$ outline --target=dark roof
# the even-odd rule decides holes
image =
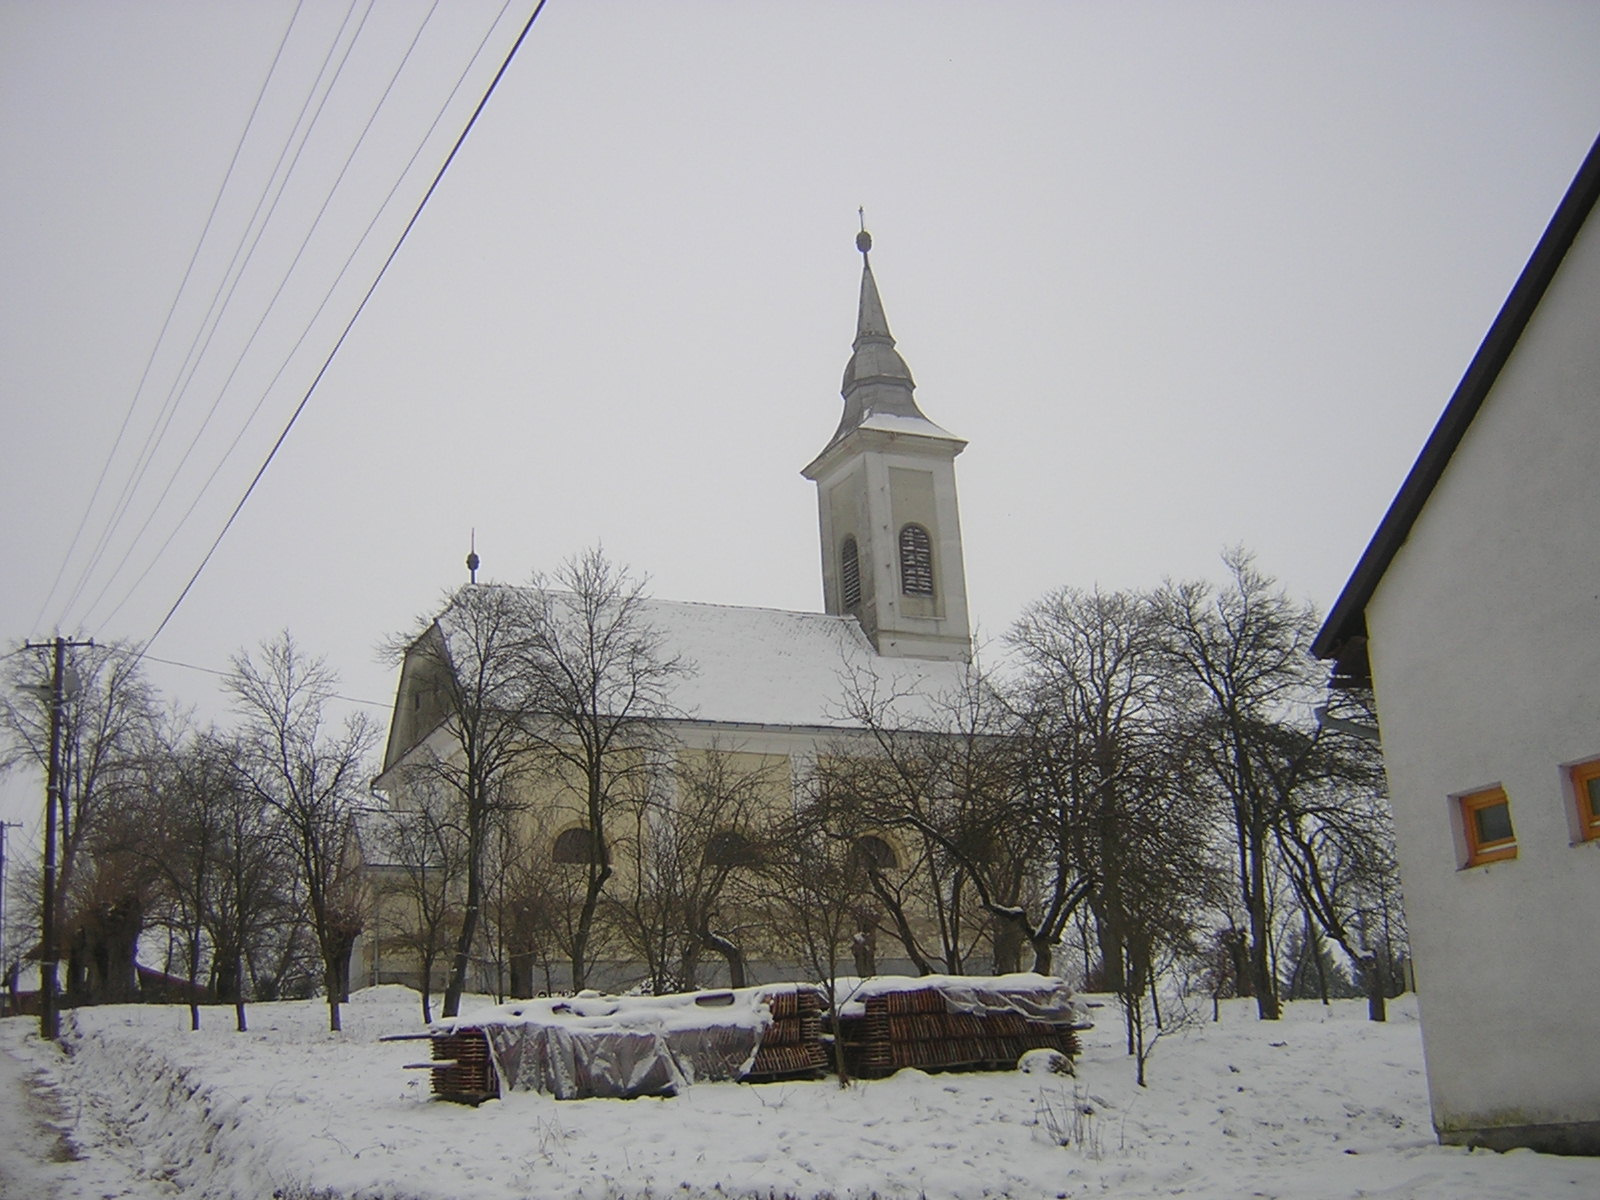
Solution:
[[[1365,608],[1511,354],[1578,233],[1600,197],[1600,142],[1597,138],[1534,251],[1314,641],[1311,649],[1318,658],[1335,660],[1335,680],[1365,681],[1367,677]]]

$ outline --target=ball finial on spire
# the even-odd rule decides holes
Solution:
[[[873,243],[870,233],[865,229],[864,206],[858,208],[858,215],[860,222],[860,232],[856,235],[855,243],[858,250],[865,256],[870,250]]]

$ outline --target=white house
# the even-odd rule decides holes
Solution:
[[[1589,220],[1600,193],[1600,146],[1596,142],[1329,616],[1313,648],[1334,663],[1334,680],[1375,688],[1414,958],[1434,1124],[1443,1142],[1600,1154],[1600,1043],[1588,1019],[1600,982],[1600,575],[1600,221]]]

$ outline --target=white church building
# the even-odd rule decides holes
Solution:
[[[1586,1016],[1600,980],[1600,659],[1600,222],[1591,219],[1600,191],[1600,145],[1596,142],[1320,632],[1313,649],[1334,664],[1335,683],[1372,684],[1376,698],[1413,953],[1433,1118],[1441,1141],[1600,1155],[1600,1044]]]
[[[914,398],[915,382],[891,335],[870,261],[871,237],[863,231],[856,239],[863,261],[855,340],[843,379],[843,416],[823,449],[802,471],[818,490],[824,606],[822,613],[648,599],[642,611],[666,650],[692,668],[670,683],[668,735],[683,752],[737,756],[777,777],[788,796],[799,795],[819,753],[854,728],[847,712],[849,681],[868,680],[910,717],[931,714],[938,697],[954,693],[964,682],[972,651],[954,461],[967,443],[925,417]],[[442,669],[438,646],[450,644],[452,612],[447,608],[405,655],[382,769],[375,788],[402,799],[408,765],[455,753],[431,673]],[[364,940],[365,976],[374,982],[410,981],[400,954],[384,961],[382,929]],[[896,835],[885,830],[875,854],[889,856],[889,866],[908,866],[913,847],[895,845]],[[627,964],[616,963],[604,982],[623,987]],[[880,969],[909,969],[889,952]],[[575,813],[555,839],[577,827]]]

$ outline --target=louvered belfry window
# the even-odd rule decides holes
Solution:
[[[902,592],[908,595],[933,596],[934,590],[931,549],[931,540],[927,531],[919,525],[909,524],[902,528],[899,537],[899,548]]]
[[[842,607],[847,610],[857,607],[861,599],[861,586],[858,550],[855,538],[846,538],[841,548],[841,575]]]

